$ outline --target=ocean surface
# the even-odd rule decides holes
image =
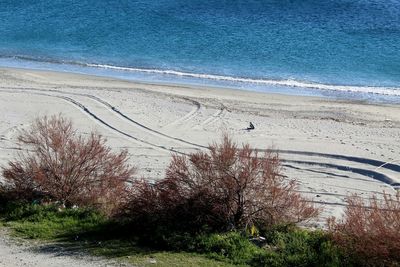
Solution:
[[[0,66],[9,66],[68,71],[126,78],[135,80],[222,86],[269,92],[278,92],[303,95],[320,95],[367,100],[400,102],[400,0],[163,0],[0,0]]]

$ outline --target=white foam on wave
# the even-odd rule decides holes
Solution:
[[[204,79],[211,80],[232,82],[249,83],[262,85],[279,86],[295,87],[311,89],[338,91],[348,92],[367,93],[394,96],[400,96],[400,88],[396,87],[359,86],[341,85],[324,84],[320,83],[305,82],[287,79],[288,80],[276,80],[244,78],[209,74],[202,74],[170,70],[148,69],[124,67],[100,64],[91,64],[89,63],[84,66],[114,70],[134,72],[154,74],[169,75],[191,78]]]
[[[228,82],[250,84],[276,86],[281,86],[306,89],[311,89],[358,93],[366,93],[397,97],[400,96],[400,87],[368,86],[342,85],[326,84],[288,79],[282,80],[245,78],[219,75],[184,72],[172,70],[151,69],[141,68],[125,67],[103,64],[97,64],[72,61],[61,61],[45,59],[40,59],[22,55],[12,56],[6,56],[0,55],[0,58],[11,58],[26,61],[39,62],[52,64],[71,65],[94,68],[106,69],[120,71],[163,75],[176,76],[180,77]]]

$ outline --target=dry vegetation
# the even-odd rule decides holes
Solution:
[[[39,199],[49,201],[58,201],[67,206],[73,205],[98,207],[107,213],[118,207],[127,188],[127,183],[134,173],[134,169],[127,164],[128,156],[127,151],[123,151],[117,154],[112,153],[110,148],[105,145],[106,139],[96,133],[92,133],[86,138],[76,133],[70,120],[66,119],[60,116],[46,117],[35,120],[30,129],[21,132],[18,140],[30,150],[19,154],[18,158],[9,162],[2,172],[6,182],[1,185],[15,198],[27,200]]]
[[[316,215],[318,211],[313,205],[297,193],[295,181],[288,181],[282,174],[278,154],[267,152],[261,157],[254,149],[245,144],[241,149],[228,137],[224,136],[222,144],[212,144],[207,152],[200,152],[186,156],[174,155],[166,173],[166,178],[153,184],[145,180],[137,181],[132,191],[131,200],[126,209],[129,217],[141,221],[167,224],[184,229],[189,227],[196,229],[206,225],[216,230],[245,229],[254,225],[262,227],[267,227],[281,223],[294,223],[306,220]]]
[[[379,199],[375,196],[367,202],[363,200],[360,196],[354,195],[347,199],[347,206],[343,220],[339,222],[332,218],[328,221],[329,229],[332,232],[335,242],[348,253],[362,262],[363,264],[371,266],[399,266],[400,262],[400,192],[395,197],[384,192],[383,199]]]

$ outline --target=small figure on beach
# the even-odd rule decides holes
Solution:
[[[251,121],[249,124],[249,128],[248,126],[247,130],[254,130],[255,128],[253,124],[252,123]]]

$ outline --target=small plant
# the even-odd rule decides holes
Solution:
[[[2,191],[15,199],[26,200],[57,201],[70,208],[75,205],[96,207],[109,214],[120,204],[126,191],[127,183],[132,177],[134,170],[127,162],[128,158],[127,152],[123,151],[118,154],[112,153],[110,148],[106,146],[106,139],[95,133],[91,133],[89,137],[85,138],[78,134],[74,128],[71,121],[60,116],[45,117],[37,119],[29,129],[21,132],[18,140],[30,150],[20,154],[17,159],[9,162],[7,167],[3,168],[2,173],[6,182],[1,184]]]
[[[272,231],[270,236],[268,238],[270,251],[275,253],[275,257],[266,257],[265,262],[270,266],[343,266],[338,248],[332,243],[328,235],[321,231],[316,231],[304,230],[296,228],[293,228],[288,231]]]
[[[256,260],[260,256],[265,254],[265,250],[259,247],[254,244],[246,237],[237,232],[228,232],[230,233],[217,234],[205,235],[201,235],[196,238],[196,250],[202,253],[206,253],[209,257],[220,260],[228,260],[235,264],[248,264]]]
[[[400,266],[400,192],[395,197],[384,192],[383,199],[378,199],[375,195],[367,202],[357,195],[353,195],[347,199],[347,207],[342,221],[337,221],[334,217],[328,220],[329,229],[332,233],[334,239],[337,244],[344,249],[344,251],[355,262],[363,265],[374,266]]]

